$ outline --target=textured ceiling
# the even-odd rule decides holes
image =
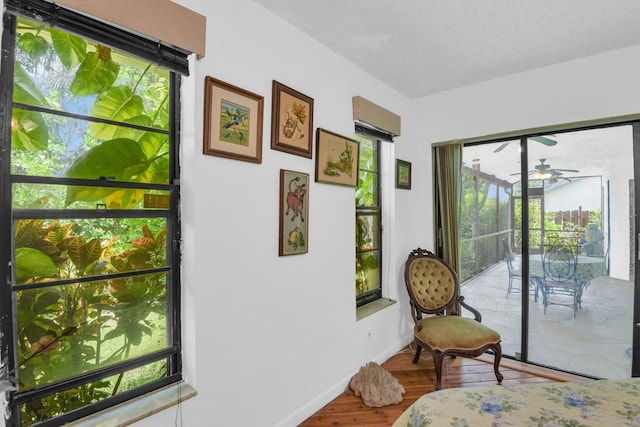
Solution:
[[[556,63],[640,44],[640,0],[252,0],[289,22],[410,99]]]

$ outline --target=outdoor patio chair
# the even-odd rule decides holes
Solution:
[[[577,311],[581,306],[582,286],[576,276],[577,249],[571,246],[561,245],[553,245],[555,246],[546,247],[542,255],[542,259],[544,274],[542,285],[544,311],[545,315],[548,305],[561,305],[569,307],[573,309],[573,316],[576,317]]]
[[[436,390],[441,389],[442,363],[445,356],[476,357],[488,351],[494,353],[494,370],[498,383],[502,383],[503,375],[498,371],[502,354],[500,334],[481,323],[481,315],[477,310],[464,302],[464,297],[459,294],[459,278],[450,265],[427,250],[417,248],[410,253],[405,264],[405,281],[410,300],[411,312],[414,323],[414,341],[417,349],[412,363],[417,363],[423,348],[431,353],[436,371]],[[460,308],[465,308],[473,314],[474,318],[461,317]]]
[[[508,298],[512,292],[521,292],[521,285],[514,287],[514,281],[520,281],[520,285],[523,279],[521,270],[518,265],[517,269],[514,265],[514,255],[510,252],[506,252],[505,257],[505,261],[507,265],[508,275],[508,288],[506,297]],[[538,300],[542,278],[535,276],[530,276],[528,283],[529,283],[528,288],[530,292],[534,295],[534,301],[537,302]]]

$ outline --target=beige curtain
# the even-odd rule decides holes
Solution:
[[[435,202],[436,211],[435,220],[436,244],[438,255],[450,264],[459,275],[460,270],[458,218],[462,185],[462,153],[463,143],[438,146],[433,148],[433,159]]]

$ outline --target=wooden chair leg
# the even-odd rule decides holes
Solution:
[[[419,360],[422,349],[422,347],[418,344],[416,342],[416,351],[414,356],[413,363],[416,364]]]
[[[502,355],[501,347],[502,346],[498,345],[494,347],[494,370],[497,380],[498,383],[501,384],[504,377],[503,376],[499,371],[499,367]]]
[[[439,390],[441,389],[441,385],[442,367],[443,357],[442,353],[438,351],[434,351],[432,354],[433,359],[436,373],[436,385],[435,389]]]

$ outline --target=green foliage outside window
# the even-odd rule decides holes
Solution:
[[[93,186],[17,183],[12,188],[13,209],[91,209],[95,208],[141,210],[145,194],[169,196],[165,190],[100,186],[100,180],[145,184],[169,184],[169,87],[167,71],[83,38],[19,17],[17,23],[13,94],[14,106],[11,119],[11,174],[24,176],[78,178],[98,181]],[[31,285],[15,292],[17,372],[17,390],[26,391],[167,348],[167,272],[157,270],[167,267],[167,219],[126,217],[110,219],[19,219],[14,222],[15,281],[17,285]],[[167,375],[166,359],[153,363],[26,402],[20,406],[22,425],[30,425],[104,399]],[[65,281],[60,285],[44,286],[52,280]],[[112,278],[100,279],[107,274],[116,276]]]
[[[379,270],[380,256],[380,215],[379,174],[378,141],[358,135],[356,137],[359,143],[360,150],[358,184],[355,191],[356,201],[356,225],[355,229],[356,255],[356,275],[355,279],[356,289],[356,298],[377,290],[381,287]],[[367,303],[366,299],[360,302]]]

